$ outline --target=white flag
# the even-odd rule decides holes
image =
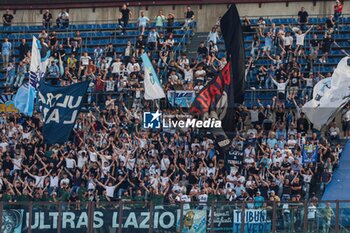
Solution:
[[[344,57],[338,64],[336,69],[333,74],[331,78],[327,78],[322,80],[316,84],[313,90],[313,99],[308,102],[303,106],[302,110],[306,115],[308,119],[312,122],[315,128],[320,130],[323,126],[328,125],[339,111],[350,99],[350,67],[348,64],[348,60],[350,57]]]
[[[156,73],[147,55],[148,54],[143,53],[141,57],[143,62],[144,70],[144,86],[145,92],[144,96],[146,100],[151,100],[165,98],[165,94],[163,89],[160,83]]]

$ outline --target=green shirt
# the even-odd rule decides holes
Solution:
[[[31,201],[31,197],[28,195],[18,195],[20,196],[16,196],[16,200],[22,202],[27,202]]]
[[[163,195],[157,195],[151,194],[150,197],[150,201],[152,201],[154,205],[162,205],[163,203],[164,198]]]
[[[209,203],[214,201],[214,203],[217,199],[217,196],[212,194],[208,194],[208,201]]]
[[[165,18],[164,16],[158,16],[160,15],[156,16],[155,20],[156,22],[156,26],[159,27],[163,27],[163,25]]]
[[[68,202],[69,201],[70,193],[64,190],[63,189],[61,197],[61,201],[66,202]]]
[[[144,204],[145,199],[144,196],[136,196],[132,199],[136,202],[138,203],[134,206],[137,208],[142,208]]]
[[[78,190],[78,197],[80,201],[84,201],[84,194],[83,196],[84,192],[86,192],[86,188],[84,187],[80,187]]]
[[[11,200],[12,200],[12,196],[6,193],[4,194],[3,195],[2,200],[3,202],[7,202]]]

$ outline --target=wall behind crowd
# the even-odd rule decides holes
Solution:
[[[240,15],[257,16],[286,15],[292,15],[296,16],[301,6],[305,7],[309,14],[329,14],[333,13],[334,1],[318,2],[314,5],[313,1],[306,1],[304,2],[299,2],[289,3],[287,8],[286,3],[264,3],[259,6],[259,4],[237,4]],[[205,32],[210,30],[213,25],[217,21],[218,17],[223,15],[227,9],[228,4],[215,4],[213,5],[191,5],[193,11],[194,11],[197,23],[197,30],[200,32]],[[111,20],[119,18],[119,11],[115,8],[111,7],[109,8],[96,8],[93,12],[93,8],[78,8],[69,10],[70,18],[73,21],[79,21],[93,23],[97,20]],[[172,6],[150,6],[147,11],[145,6],[139,7],[130,7],[133,13],[133,19],[137,18],[140,10],[144,11],[146,16],[150,17],[151,20],[157,15],[159,10],[163,10],[164,14],[174,13],[177,18],[182,18],[185,7],[185,5],[176,5],[174,10]],[[42,15],[39,10],[17,10],[13,17],[15,17],[14,22],[17,23],[41,22]],[[349,3],[345,0],[343,14],[349,14],[350,10]],[[55,10],[50,10],[54,17],[58,17],[59,9]],[[0,11],[1,16],[5,11]]]

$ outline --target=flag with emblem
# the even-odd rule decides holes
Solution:
[[[29,79],[28,83],[23,84],[17,91],[16,95],[14,98],[14,104],[17,109],[22,113],[28,116],[32,116],[34,109],[34,103],[36,94],[36,90],[40,79],[45,74],[48,62],[48,59],[50,55],[50,51],[48,47],[45,43],[41,44],[39,40],[34,36],[33,37],[31,55],[31,59],[29,75]]]
[[[151,62],[146,53],[142,54],[141,58],[143,62],[144,70],[144,90],[145,88],[144,98],[147,100],[153,100],[158,99],[165,98],[165,94],[161,84]]]

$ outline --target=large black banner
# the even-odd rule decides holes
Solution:
[[[128,229],[128,232],[147,232],[150,227],[151,219],[153,219],[152,224],[152,232],[161,233],[176,232],[176,226],[179,215],[179,211],[173,208],[159,209],[154,209],[152,217],[148,208],[136,208],[131,206],[122,210],[122,229]],[[88,228],[89,220],[88,210],[66,210],[62,212],[61,227],[61,231],[67,233],[86,233]],[[55,232],[58,227],[58,211],[54,210],[34,210],[33,213],[31,225],[31,233],[47,233]],[[94,210],[93,217],[93,227],[96,232],[117,232],[119,227],[119,211],[117,207],[115,210],[99,209]],[[29,213],[25,212],[23,217],[22,232],[26,232],[28,228],[29,217]]]

